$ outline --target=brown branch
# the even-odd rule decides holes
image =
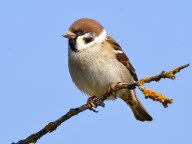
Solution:
[[[191,64],[187,64],[176,68],[171,71],[169,71],[165,73],[164,71],[157,75],[150,77],[145,78],[140,80],[138,83],[138,85],[143,85],[145,83],[150,83],[152,81],[156,81],[156,82],[163,78],[166,79],[164,78],[169,78],[173,80],[175,80],[176,79],[175,74],[179,72],[181,72],[179,71],[189,66]]]
[[[189,64],[173,69],[172,71],[164,72],[154,76],[142,79],[140,81],[130,84],[120,83],[116,84],[113,90],[106,91],[102,96],[94,100],[94,104],[97,106],[101,106],[104,107],[104,105],[105,105],[103,101],[107,99],[109,96],[122,89],[133,89],[137,86],[142,91],[146,98],[148,98],[161,102],[166,108],[168,103],[172,103],[173,101],[172,99],[168,98],[161,94],[159,94],[152,90],[150,90],[143,86],[144,83],[148,83],[152,81],[158,81],[163,78],[169,78],[173,80],[176,78],[175,75],[178,72],[182,69],[183,69],[189,66]],[[11,143],[14,144],[23,144],[36,143],[38,139],[39,139],[44,135],[48,133],[52,132],[57,129],[57,127],[67,120],[76,115],[88,109],[87,104],[85,104],[78,108],[71,109],[64,115],[58,119],[46,125],[43,129],[36,133],[29,136],[25,139],[21,140],[16,143]]]

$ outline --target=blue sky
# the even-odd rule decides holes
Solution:
[[[80,92],[72,82],[68,71],[67,58],[67,40],[61,36],[76,19],[85,17],[94,19],[100,22],[106,29],[109,35],[113,37],[122,47],[135,68],[139,78],[142,78],[157,74],[163,70],[167,71],[178,66],[192,62],[192,22],[191,18],[192,10],[191,8],[192,4],[191,0],[143,0],[132,1],[128,0],[108,1],[99,0],[95,1],[86,0],[76,1],[68,1],[58,0],[54,1],[46,0],[20,0],[14,1],[8,0],[0,2],[0,92],[1,133],[0,140],[0,144],[15,142],[28,136],[38,131],[51,121],[55,120],[64,114],[71,108],[79,107],[86,102],[87,96]],[[171,143],[187,143],[191,142],[192,116],[191,112],[192,108],[191,83],[192,78],[191,67],[178,74],[176,81],[168,80],[163,80],[158,83],[146,84],[147,87],[164,94],[168,97],[173,98],[175,102],[166,109],[159,103],[149,100],[145,100],[141,92],[137,89],[137,95],[154,119],[152,122],[143,122],[136,121],[129,107],[119,99],[115,101],[106,101],[106,108],[98,108],[99,113],[94,113],[90,111],[86,111],[72,118],[64,123],[55,131],[41,138],[37,143],[55,144],[72,143],[109,143],[113,144],[118,143],[124,144],[131,143],[137,144],[142,143],[154,144]]]

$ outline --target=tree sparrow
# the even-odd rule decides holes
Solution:
[[[138,80],[135,70],[131,64],[128,58],[125,54],[120,46],[114,39],[107,35],[107,33],[103,26],[96,21],[88,18],[84,18],[76,21],[72,24],[67,32],[63,36],[69,39],[68,54],[68,61],[69,71],[72,79],[76,86],[82,91],[89,95],[98,97],[102,95],[104,91],[108,89],[110,85],[115,84],[119,82],[128,83],[132,83]],[[136,119],[142,121],[152,121],[152,117],[148,113],[138,99],[136,95],[135,90],[124,90],[117,91],[116,96],[123,100],[129,105],[133,112]],[[108,99],[115,99],[111,95]]]

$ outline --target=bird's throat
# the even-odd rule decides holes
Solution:
[[[77,52],[78,52],[77,48],[76,47],[76,39],[69,39],[69,46],[72,51]]]

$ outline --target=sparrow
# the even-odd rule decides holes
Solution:
[[[106,31],[102,25],[95,20],[86,18],[82,18],[77,20],[72,24],[67,32],[62,36],[68,38],[68,64],[69,70],[72,80],[79,89],[83,92],[89,95],[94,97],[98,97],[102,95],[112,84],[123,83],[133,83],[138,80],[135,70],[127,57],[120,46],[112,37],[108,36]],[[152,121],[152,118],[137,97],[134,89],[132,90],[124,89],[116,92],[116,96],[120,98],[127,103],[130,107],[136,119],[142,121]],[[111,95],[108,99],[115,99]]]

